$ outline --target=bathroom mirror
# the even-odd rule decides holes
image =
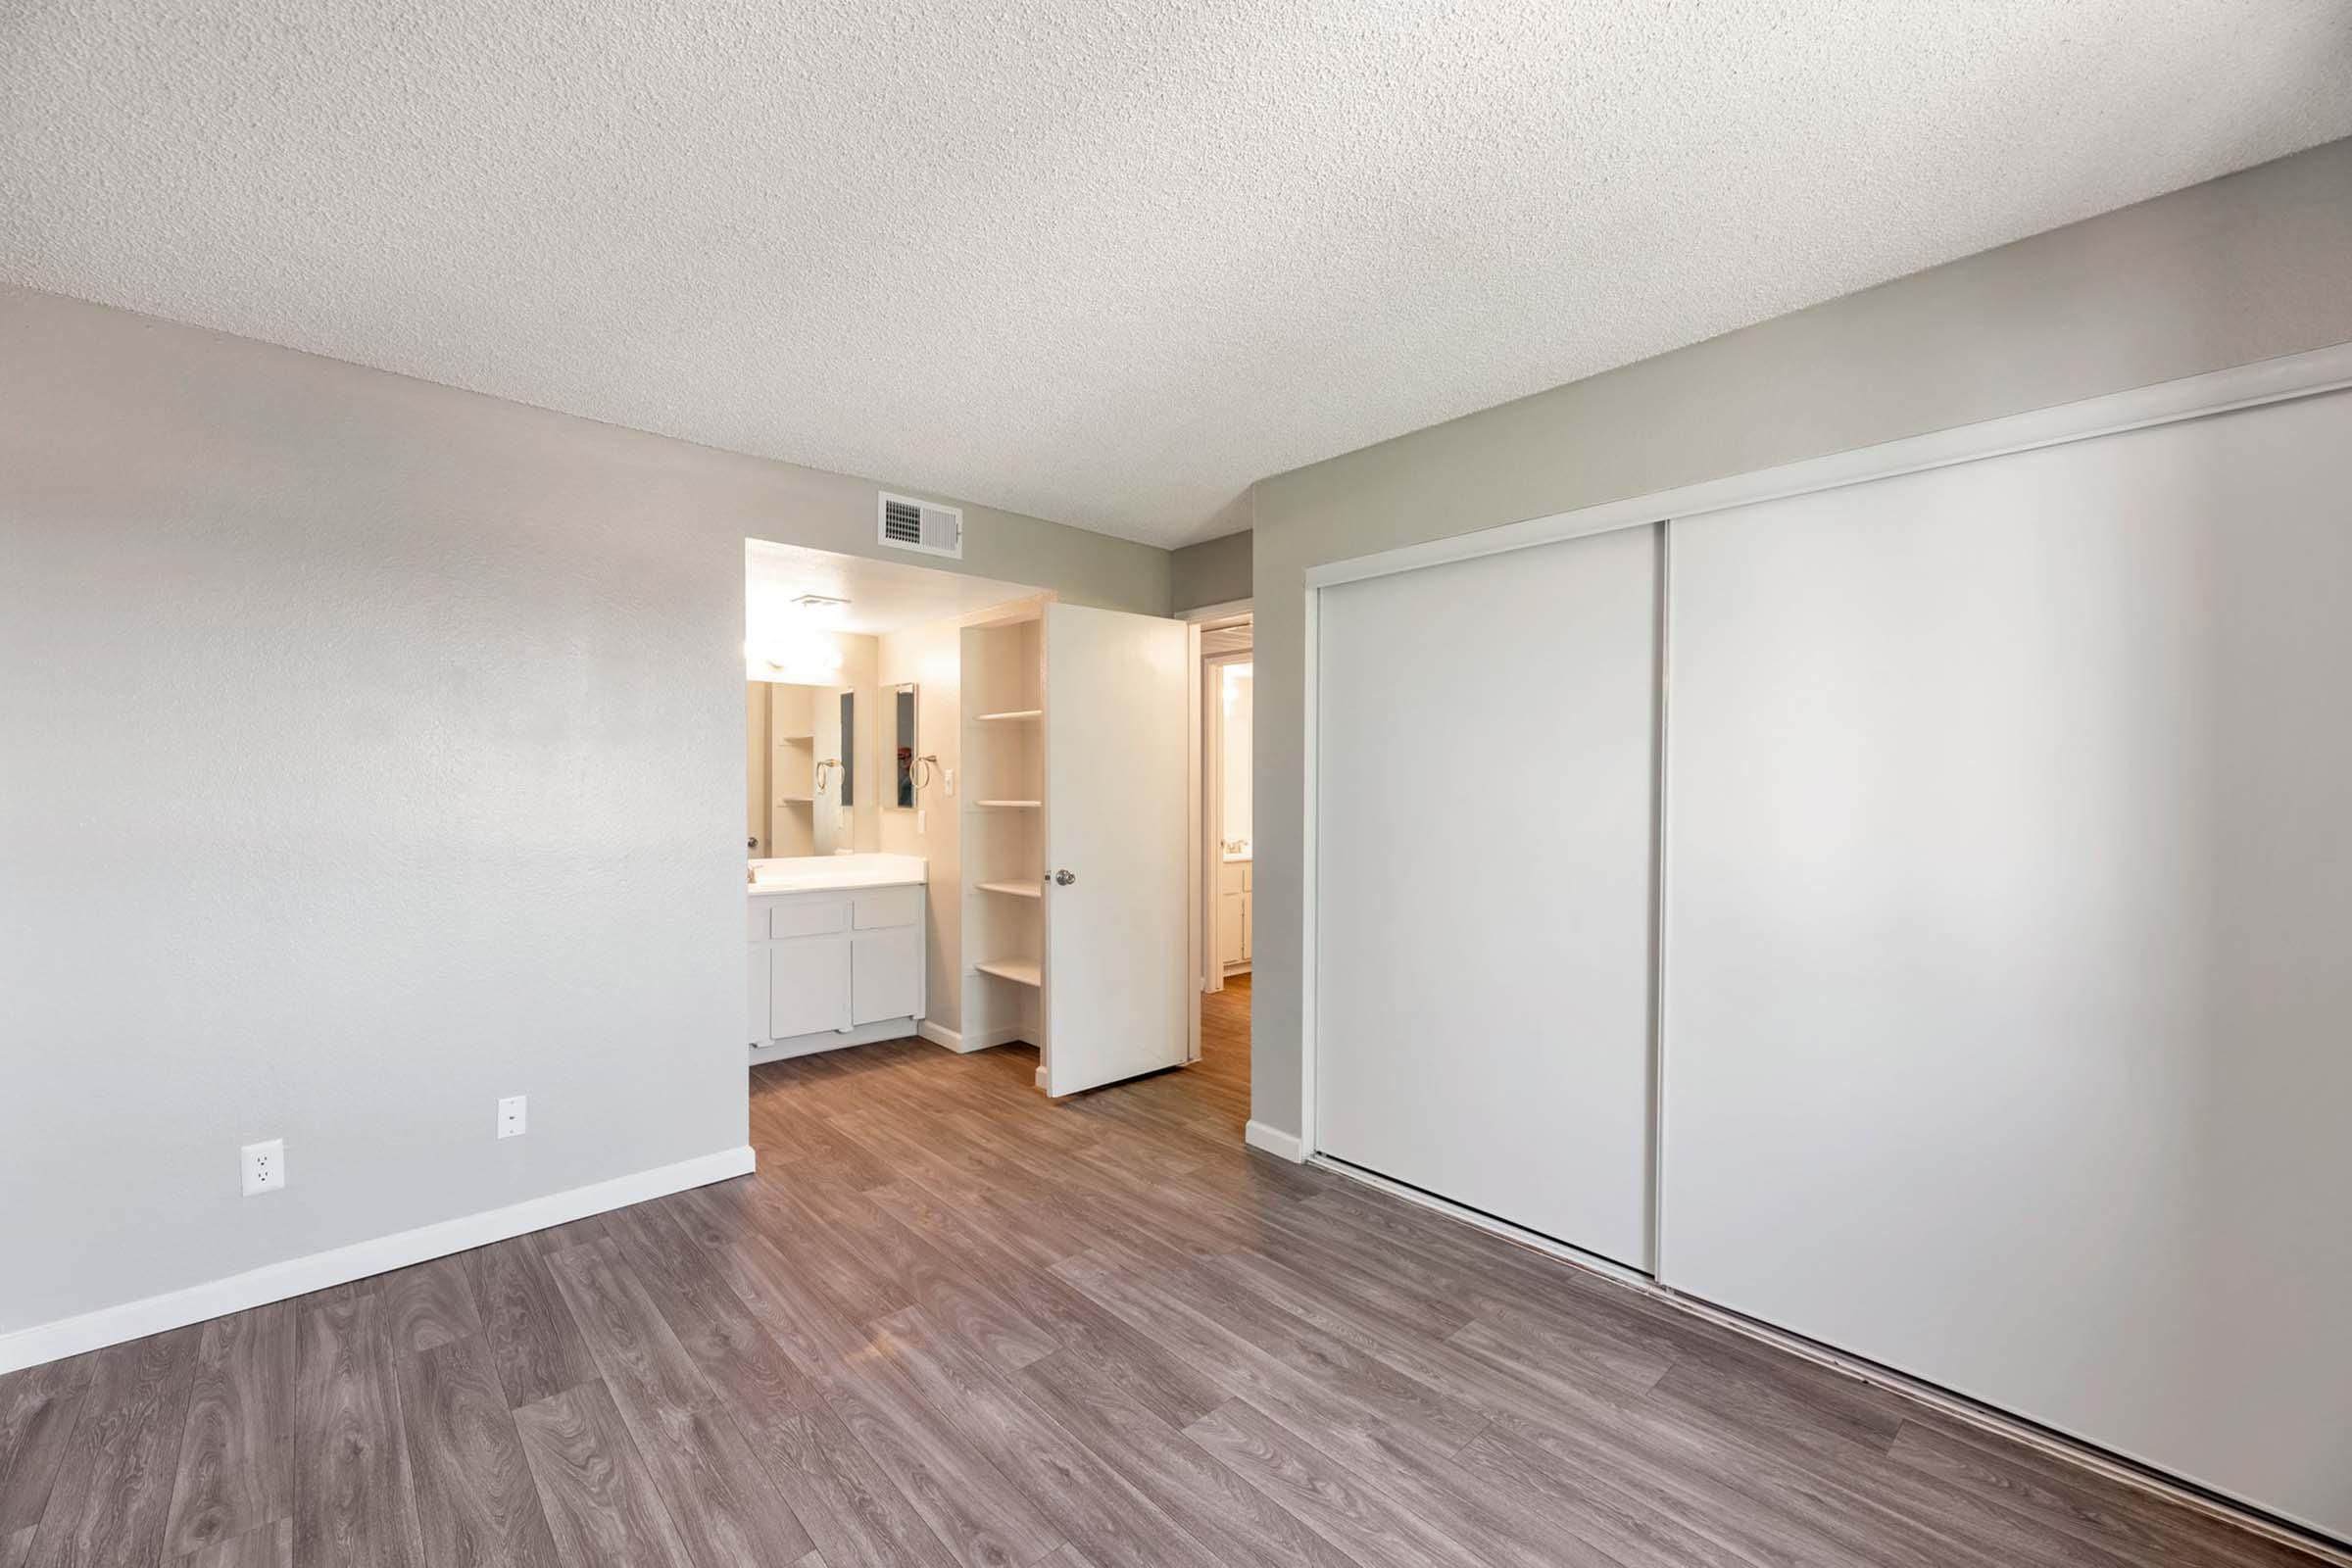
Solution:
[[[912,809],[916,804],[914,762],[919,754],[917,728],[917,687],[910,683],[893,688],[894,733],[894,776],[892,806],[902,809]]]
[[[856,806],[856,754],[855,692],[844,689],[838,695],[839,728],[838,758],[840,765],[838,805],[846,810]]]

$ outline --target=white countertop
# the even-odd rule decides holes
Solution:
[[[880,886],[922,885],[927,881],[927,863],[922,857],[870,853],[840,856],[755,859],[748,862],[753,876],[746,893],[753,896],[830,891]]]

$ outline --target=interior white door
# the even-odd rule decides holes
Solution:
[[[1321,1152],[1637,1268],[1650,1265],[1653,786],[1657,716],[1657,529],[1640,528],[1324,588],[1318,608],[1316,1139]]]
[[[2352,1363],[2343,1336],[2352,1289],[2352,1058],[2346,933],[2352,930],[2352,393],[2336,393],[1726,512],[1673,528],[1663,1280],[2352,1538]]]
[[[1054,603],[1045,610],[1047,1091],[1056,1097],[1185,1062],[1188,1057],[1190,1007],[1190,666],[1188,627],[1178,621]]]

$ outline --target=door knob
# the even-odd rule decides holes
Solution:
[[[1057,886],[1066,886],[1073,884],[1076,880],[1075,873],[1067,869],[1057,869],[1054,875],[1054,880]]]

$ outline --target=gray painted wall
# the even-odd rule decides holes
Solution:
[[[1172,612],[1179,613],[1192,609],[1248,599],[1251,596],[1253,541],[1251,531],[1246,530],[1180,549],[1172,554]]]
[[[1252,1118],[1294,1133],[1299,1125],[1303,573],[1310,565],[2352,340],[2352,141],[2341,141],[1261,482],[1255,489],[1253,558],[1257,679]]]
[[[742,916],[743,538],[749,535],[872,555],[872,483],[709,450],[52,296],[0,288],[0,1334],[340,1246],[741,1146],[747,1141]],[[1166,612],[1165,552],[971,506],[967,570],[1119,609]],[[272,1135],[286,1140],[288,1190],[250,1200],[238,1196],[237,1147]],[[529,1095],[529,1135],[494,1141],[494,1099]]]

